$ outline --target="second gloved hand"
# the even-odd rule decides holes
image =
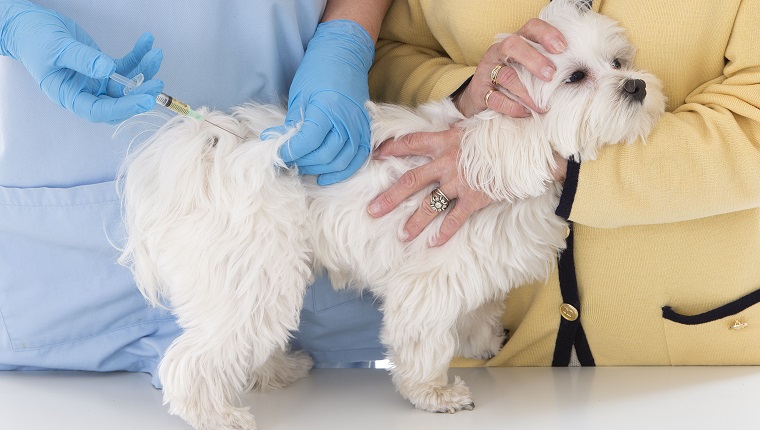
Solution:
[[[301,128],[288,142],[280,148],[279,155],[288,165],[298,165],[300,174],[319,175],[317,180],[320,185],[327,185],[347,179],[363,165],[370,152],[370,132],[369,117],[364,106],[369,97],[368,82],[368,72],[374,56],[374,42],[364,29],[353,21],[335,20],[320,24],[308,47],[290,88],[287,118],[284,125],[263,131],[262,138],[271,132],[283,133],[303,120]]]
[[[50,99],[79,116],[94,122],[107,122],[114,123],[155,108],[155,96],[161,92],[164,83],[150,80],[159,69],[162,58],[161,51],[152,49],[153,37],[147,33],[140,38],[131,52],[121,59],[115,60],[101,52],[90,36],[72,20],[51,10],[44,9],[24,0],[0,1],[0,54],[12,57],[20,61]],[[129,77],[142,73],[147,81],[128,95],[122,96],[122,87],[107,78],[114,71]]]

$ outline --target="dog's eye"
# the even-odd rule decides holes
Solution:
[[[572,73],[570,77],[564,82],[567,83],[574,83],[578,82],[582,80],[586,77],[586,73],[583,71],[578,70]]]
[[[612,67],[615,69],[619,69],[623,66],[622,65],[618,58],[614,59],[612,63]]]

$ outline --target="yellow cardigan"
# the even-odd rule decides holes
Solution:
[[[753,292],[760,289],[760,45],[755,41],[760,27],[760,0],[595,0],[592,8],[619,21],[638,50],[636,64],[662,78],[670,107],[646,142],[604,148],[597,161],[576,164],[577,183],[566,184],[563,198],[570,197],[569,219],[573,222],[575,262],[580,297],[581,321],[596,365],[760,364],[760,299]],[[538,12],[549,0],[395,0],[384,22],[369,83],[373,98],[410,105],[451,95],[472,73],[496,33],[514,32]],[[504,324],[513,334],[504,349],[486,365],[551,365],[557,338],[562,300],[556,270],[546,285],[530,285],[516,289],[508,296]],[[457,360],[460,365],[485,364],[472,360]],[[681,314],[665,319],[663,307],[671,307],[670,315]]]

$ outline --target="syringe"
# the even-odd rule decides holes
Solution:
[[[242,137],[225,128],[205,119],[202,115],[193,110],[190,106],[162,92],[156,98],[156,103],[165,107],[180,115],[187,116],[200,121],[204,121],[242,139]],[[111,79],[124,86],[123,93],[126,95],[135,88],[142,84],[144,80],[144,77],[141,73],[130,79],[115,72],[110,75]]]

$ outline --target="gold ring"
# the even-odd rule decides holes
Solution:
[[[494,89],[490,89],[485,95],[484,99],[486,108],[490,107],[488,105],[488,103],[489,99],[492,93],[496,92],[495,91]]]
[[[430,206],[432,207],[434,211],[439,212],[446,210],[449,205],[450,201],[444,193],[438,188],[437,188],[432,191],[431,196]]]
[[[491,80],[494,85],[499,85],[498,82],[498,74],[503,65],[499,64],[492,69],[490,76],[491,76]]]

